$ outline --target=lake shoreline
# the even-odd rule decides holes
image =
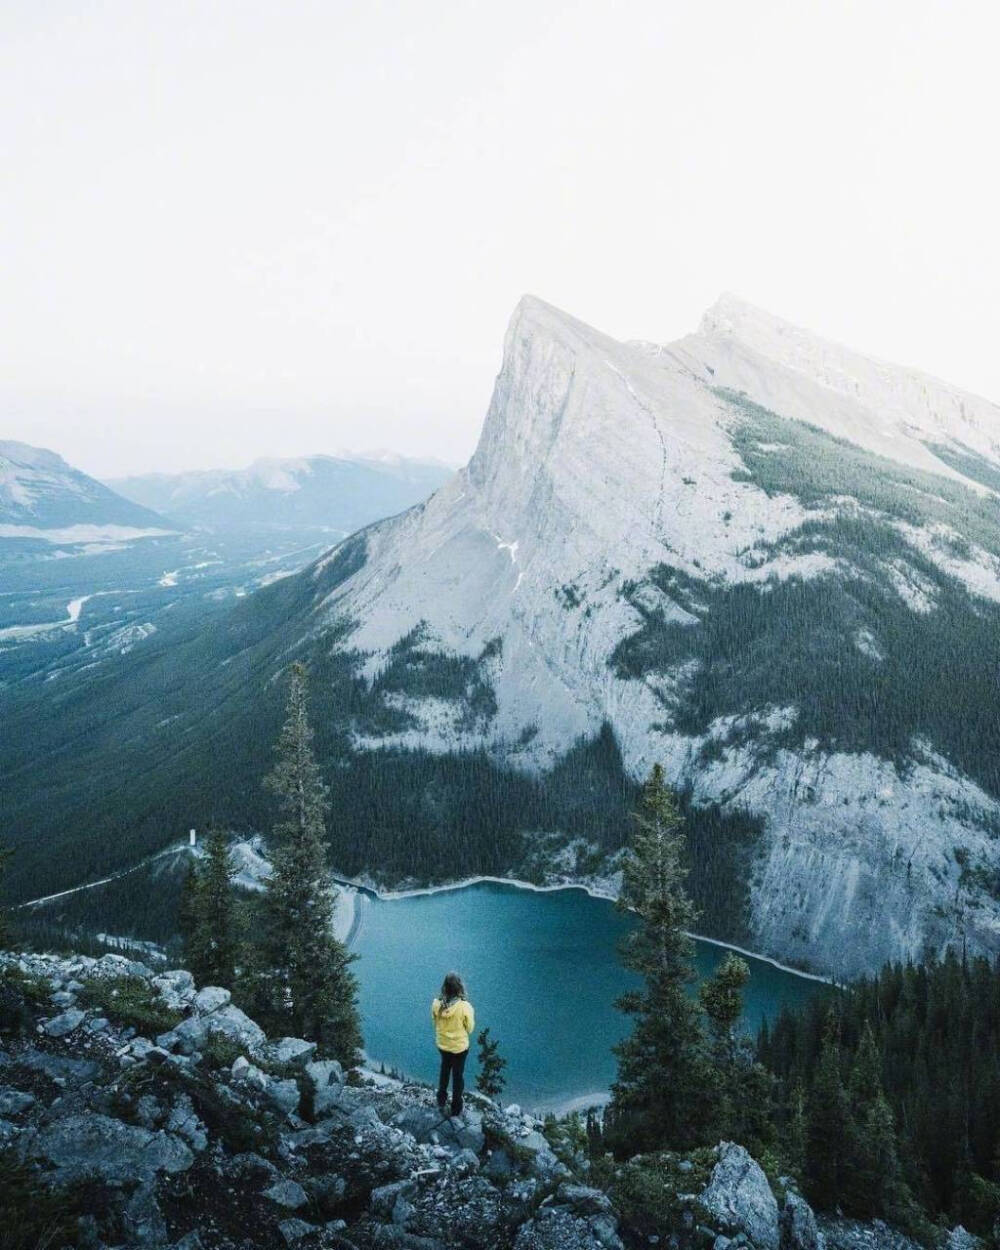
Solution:
[[[574,889],[582,891],[591,897],[614,903],[618,898],[609,886],[569,881],[543,885],[512,878],[487,875],[476,875],[459,881],[430,886],[393,890],[380,887],[369,879],[352,879],[334,874],[333,879],[339,886],[346,886],[373,896],[381,901],[391,901],[455,891],[479,884],[500,884],[539,893],[546,893]],[[786,965],[771,957],[748,949],[727,941],[692,932],[689,937],[768,964],[778,970],[801,978],[835,987],[839,983],[833,978]],[[348,945],[356,935],[357,919],[352,918]]]

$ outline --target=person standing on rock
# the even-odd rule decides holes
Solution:
[[[460,1116],[463,1108],[464,1070],[469,1048],[470,1038],[475,1026],[474,1008],[468,1000],[462,979],[453,971],[445,976],[439,996],[432,1000],[431,1015],[434,1026],[436,1043],[441,1057],[440,1075],[437,1096],[438,1107],[444,1112],[447,1103],[449,1078],[452,1085],[450,1114]]]

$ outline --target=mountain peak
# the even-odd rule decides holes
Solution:
[[[15,440],[0,440],[0,458],[8,460],[16,464],[36,469],[59,470],[66,470],[68,467],[62,457],[52,451]]]
[[[577,344],[581,342],[605,344],[612,341],[589,325],[552,304],[532,294],[524,294],[518,302],[510,319],[505,340],[505,347],[508,351],[514,342],[527,339],[546,338]]]
[[[803,334],[801,329],[731,292],[723,292],[711,307],[704,313],[699,326],[699,334],[731,334],[741,337],[743,333],[765,332],[776,333],[793,332]]]

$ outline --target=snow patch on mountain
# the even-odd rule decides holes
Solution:
[[[968,541],[953,528],[942,526],[922,528],[901,523],[897,527],[909,543],[947,574],[961,583],[970,594],[1000,603],[1000,557]]]

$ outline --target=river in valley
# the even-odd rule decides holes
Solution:
[[[488,1025],[508,1063],[504,1102],[516,1101],[533,1110],[560,1110],[602,1102],[616,1071],[611,1046],[625,1034],[628,1023],[613,1006],[616,996],[639,982],[619,964],[615,945],[632,920],[618,913],[613,904],[576,889],[541,892],[510,885],[479,883],[433,893],[382,900],[364,892],[357,895],[352,947],[360,957],[356,964],[366,1044],[373,1060],[420,1079],[435,1080],[438,1063],[428,1008],[445,971],[455,969],[464,977],[480,1028]],[[763,1018],[773,1018],[783,1005],[796,1005],[830,989],[821,983],[748,956],[752,974],[745,993],[746,1027],[755,1031]],[[726,953],[722,947],[698,940],[696,958],[699,977],[709,976]],[[466,1074],[467,1085],[475,1084],[475,1038]]]

